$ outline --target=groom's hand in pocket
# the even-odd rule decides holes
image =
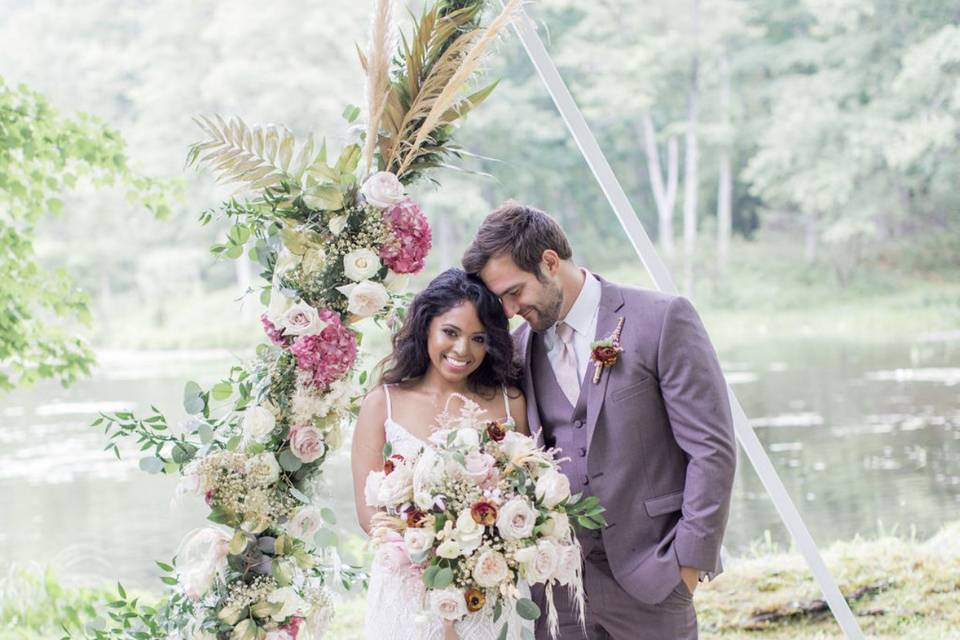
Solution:
[[[699,578],[700,572],[698,569],[690,567],[680,567],[681,578],[684,582],[691,594],[693,594],[699,583]]]

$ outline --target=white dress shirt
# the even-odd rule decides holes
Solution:
[[[574,330],[573,345],[577,361],[579,380],[583,380],[590,362],[591,344],[595,338],[599,306],[601,298],[601,285],[598,279],[585,269],[580,269],[585,276],[585,281],[576,299],[565,317],[560,320],[566,323]],[[559,366],[560,356],[563,346],[556,334],[556,324],[544,332],[544,342],[547,349],[548,359],[556,374]]]

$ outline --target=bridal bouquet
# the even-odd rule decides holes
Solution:
[[[581,555],[571,521],[585,528],[598,528],[605,524],[597,498],[570,494],[569,481],[560,471],[553,452],[537,447],[534,439],[515,430],[513,424],[485,420],[478,406],[464,398],[466,405],[458,417],[442,416],[440,429],[431,434],[430,443],[413,460],[385,450],[384,470],[369,474],[364,493],[369,504],[384,510],[375,516],[373,536],[388,554],[402,552],[411,565],[422,571],[426,609],[445,620],[457,620],[485,609],[498,622],[506,605],[524,619],[535,620],[542,614],[538,606],[521,591],[521,583],[546,585],[550,630],[555,634],[558,626],[551,588],[561,586],[571,589],[582,608]],[[402,545],[390,543],[402,539]]]

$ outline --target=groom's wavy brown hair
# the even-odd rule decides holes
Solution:
[[[508,254],[520,269],[534,274],[541,281],[543,276],[539,267],[543,252],[549,249],[555,251],[562,260],[571,259],[572,252],[568,239],[559,224],[550,216],[541,210],[512,201],[507,201],[484,219],[473,241],[463,255],[462,264],[465,271],[471,274],[479,274],[491,258]]]

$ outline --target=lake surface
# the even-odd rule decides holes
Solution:
[[[725,371],[766,449],[818,544],[894,529],[928,538],[945,522],[960,519],[960,337],[954,334],[912,343],[862,344],[806,341],[794,343],[768,342],[722,354]],[[224,351],[196,352],[112,352],[100,354],[100,367],[92,378],[67,389],[48,384],[0,397],[0,561],[37,566],[52,565],[62,573],[78,578],[97,577],[157,588],[153,560],[169,561],[184,533],[205,523],[206,509],[196,500],[170,505],[176,479],[139,472],[135,451],[120,461],[104,451],[104,433],[88,426],[99,411],[148,411],[152,403],[165,412],[172,425],[183,419],[182,390],[187,379],[206,385],[217,381],[240,356]],[[746,456],[741,456],[726,544],[730,553],[743,553],[768,530],[774,541],[788,546],[789,537]],[[355,531],[346,446],[326,465],[331,501],[346,535]]]

